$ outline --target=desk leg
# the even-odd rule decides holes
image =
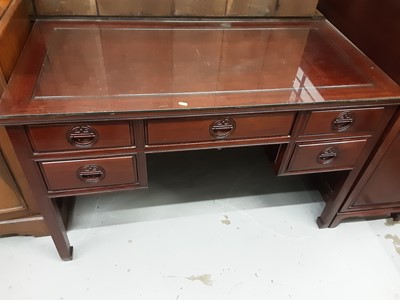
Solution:
[[[7,132],[20,165],[24,171],[24,174],[26,181],[29,185],[29,196],[31,200],[37,203],[38,208],[44,219],[61,259],[66,260],[72,260],[72,248],[69,243],[62,217],[58,207],[54,199],[49,197],[47,193],[47,188],[38,166],[34,159],[32,152],[30,143],[25,132],[24,126],[12,126],[6,128]]]
[[[66,233],[66,229],[62,219],[60,211],[55,199],[47,198],[47,205],[42,205],[42,213],[48,227],[51,236],[61,259],[65,261],[72,260],[73,256],[73,248],[70,244]]]

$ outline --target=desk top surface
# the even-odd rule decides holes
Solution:
[[[24,118],[90,114],[176,112],[194,110],[257,108],[313,104],[352,103],[359,101],[392,101],[400,95],[399,87],[325,21],[249,22],[136,22],[38,21],[35,25],[6,91],[0,102],[0,123],[13,122]]]

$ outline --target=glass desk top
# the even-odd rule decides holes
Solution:
[[[322,21],[245,23],[241,22],[165,22],[161,23],[52,21],[38,21],[35,25],[8,88],[0,103],[1,118],[7,118],[37,115],[129,112],[252,107],[345,101],[385,100],[391,99],[399,94],[397,86],[391,80],[326,22]]]

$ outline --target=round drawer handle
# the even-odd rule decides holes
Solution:
[[[344,131],[348,129],[354,124],[355,120],[355,116],[352,112],[346,111],[344,112],[342,112],[332,121],[331,126],[332,130],[339,132],[340,132]]]
[[[228,117],[222,119],[220,119],[213,122],[210,126],[209,131],[211,135],[212,136],[218,139],[223,139],[227,137],[233,133],[235,131],[236,127],[236,123],[232,118]]]
[[[328,164],[335,160],[338,157],[339,153],[339,149],[335,147],[328,147],[319,153],[317,157],[317,162],[321,164]]]
[[[83,148],[91,147],[93,145],[97,142],[98,138],[98,134],[96,130],[95,129],[88,125],[82,125],[80,126],[76,126],[72,128],[70,128],[67,132],[67,139],[70,144],[76,147]]]
[[[90,165],[85,165],[80,167],[77,171],[77,177],[82,181],[88,183],[96,183],[104,179],[106,175],[106,172],[104,168],[98,165],[92,164]]]

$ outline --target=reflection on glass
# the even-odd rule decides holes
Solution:
[[[117,29],[103,28],[59,29],[55,30],[48,44],[48,49],[34,95],[36,99],[83,97],[105,98],[143,96],[212,95],[247,93],[246,97],[259,97],[259,93],[266,94],[279,91],[282,97],[286,97],[288,102],[303,102],[324,101],[319,90],[332,87],[369,84],[369,83],[338,49],[320,34],[317,29],[300,28],[212,29]]]

